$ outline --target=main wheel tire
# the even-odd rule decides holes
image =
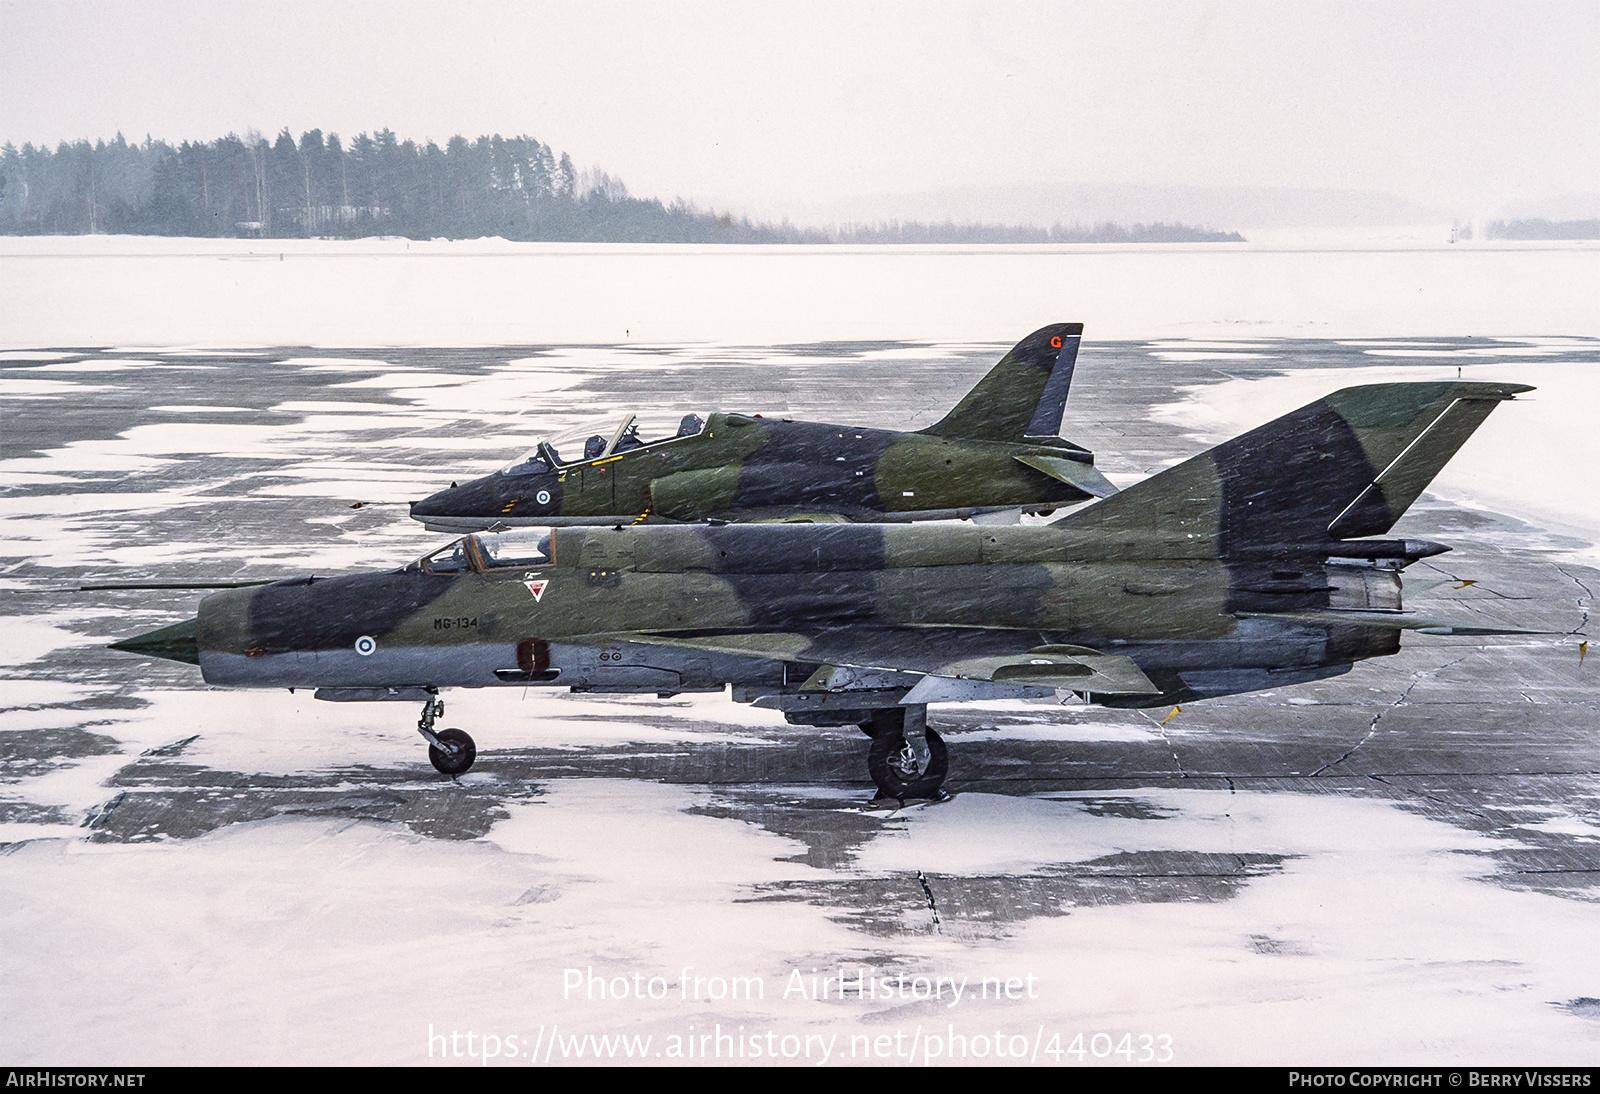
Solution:
[[[429,761],[439,772],[451,776],[457,776],[469,770],[475,761],[476,752],[474,740],[464,731],[451,728],[437,733],[438,740],[448,746],[448,751],[429,744]]]
[[[873,781],[884,796],[902,800],[938,797],[940,788],[948,773],[948,754],[946,746],[936,731],[930,727],[925,730],[929,755],[926,764],[920,766],[906,744],[903,732],[885,733],[874,738],[869,753],[868,767]]]

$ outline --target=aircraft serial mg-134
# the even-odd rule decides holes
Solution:
[[[1107,706],[1153,706],[1305,682],[1346,673],[1358,660],[1397,653],[1402,630],[1447,634],[1527,633],[1418,613],[1405,605],[1405,567],[1448,547],[1385,534],[1496,404],[1530,388],[1508,383],[1442,382],[1374,385],[1341,390],[1044,526],[949,524],[751,524],[523,529],[469,535],[397,571],[353,576],[307,576],[208,595],[196,618],[114,644],[113,648],[198,664],[208,684],[237,687],[307,687],[328,700],[410,699],[424,704],[419,728],[437,770],[458,775],[474,763],[475,743],[463,730],[435,728],[443,687],[553,685],[583,692],[731,691],[733,699],[781,710],[793,724],[861,727],[871,736],[868,771],[882,794],[899,799],[942,796],[948,754],[925,714],[930,703],[1074,692]]]
[[[522,526],[772,520],[895,522],[979,516],[989,513],[1048,510],[1116,492],[1095,468],[1092,453],[1058,436],[1084,326],[1075,323],[1049,325],[1021,340],[942,420],[914,433],[727,413],[683,416],[674,431],[657,437],[642,437],[636,415],[625,415],[615,429],[588,437],[581,458],[559,451],[554,437],[495,474],[451,486],[411,505],[411,515],[431,530],[460,532]]]

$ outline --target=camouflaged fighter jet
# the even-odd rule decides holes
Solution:
[[[1077,323],[1049,325],[1023,339],[940,421],[918,432],[905,432],[728,413],[683,416],[674,433],[645,440],[635,415],[626,415],[613,431],[588,437],[581,459],[564,456],[550,440],[495,474],[450,487],[411,505],[411,515],[431,530],[463,532],[489,528],[677,522],[777,520],[892,522],[969,517],[1006,509],[1040,513],[1116,492],[1094,466],[1091,452],[1058,437],[1083,329]]]
[[[531,529],[471,534],[397,571],[357,576],[303,577],[208,595],[194,619],[117,643],[112,648],[198,664],[208,684],[238,687],[312,687],[321,700],[420,700],[419,728],[437,770],[458,775],[474,763],[475,743],[460,729],[435,730],[441,688],[546,685],[599,693],[732,690],[733,700],[781,710],[794,724],[859,725],[873,737],[867,769],[882,794],[895,798],[939,796],[948,764],[944,744],[926,719],[927,704],[1073,691],[1105,706],[1154,706],[1316,680],[1348,672],[1357,660],[1397,653],[1402,630],[1439,634],[1527,633],[1418,613],[1406,607],[1405,567],[1448,547],[1384,535],[1492,409],[1527,386],[1445,381],[1346,388],[1045,526],[786,524]]]

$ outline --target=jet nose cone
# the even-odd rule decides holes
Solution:
[[[410,504],[410,516],[419,519],[426,517],[448,515],[458,512],[460,508],[458,501],[459,488],[453,482],[451,487],[438,491]]]
[[[486,516],[496,515],[507,499],[506,492],[495,480],[497,476],[490,476],[445,488],[411,505],[411,513],[413,517]]]
[[[197,619],[191,619],[113,643],[107,648],[158,658],[199,665],[199,657],[197,633]]]
[[[431,530],[460,532],[478,530],[499,519],[509,503],[515,500],[516,494],[508,492],[501,480],[504,476],[493,475],[452,486],[411,504],[410,515]]]

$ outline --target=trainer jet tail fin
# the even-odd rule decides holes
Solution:
[[[1048,325],[1023,339],[992,368],[943,419],[919,432],[942,437],[1023,443],[1029,437],[1058,437],[1083,329],[1081,322]]]
[[[1064,528],[1102,539],[1108,549],[1138,556],[1234,559],[1306,548],[1334,550],[1342,539],[1386,533],[1494,407],[1531,387],[1515,384],[1442,382],[1381,384],[1343,389],[1220,445],[1055,523]]]

